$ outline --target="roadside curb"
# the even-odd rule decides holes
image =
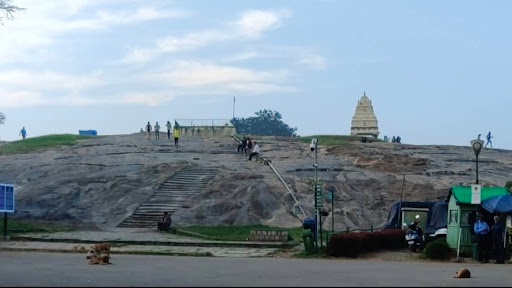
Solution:
[[[180,252],[156,252],[134,251],[111,251],[110,254],[117,255],[143,255],[166,256],[182,256],[205,257],[216,257],[209,252],[188,252],[184,253]],[[31,252],[54,253],[79,254],[85,255],[88,251],[80,251],[65,249],[30,248],[17,248],[1,247],[0,252]]]
[[[189,246],[198,247],[226,247],[249,248],[290,248],[299,244],[296,242],[287,243],[279,242],[274,243],[270,242],[268,243],[256,242],[246,242],[238,241],[234,242],[222,241],[187,242],[165,241],[142,241],[108,240],[100,240],[102,241],[94,240],[70,239],[49,239],[33,237],[18,236],[14,236],[10,239],[13,241],[34,242],[47,242],[70,243],[81,243],[92,244],[100,242],[108,242],[113,244],[132,245],[141,245],[164,246],[180,246],[185,247]]]

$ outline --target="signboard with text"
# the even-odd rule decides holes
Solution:
[[[314,187],[315,193],[316,207],[314,208],[321,208],[323,207],[322,196],[322,184],[321,182],[317,182]]]
[[[472,195],[471,200],[471,204],[481,204],[481,185],[475,184],[477,185],[471,185]]]
[[[2,212],[6,212],[13,213],[15,208],[15,197],[14,186],[9,184],[1,184],[0,182],[0,213]]]

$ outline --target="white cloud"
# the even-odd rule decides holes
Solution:
[[[287,18],[291,16],[291,14],[288,10],[276,11],[278,12],[273,11],[251,10],[243,13],[238,21],[234,22],[235,29],[239,34],[244,35],[250,37],[260,37],[262,33],[280,27],[283,18]]]
[[[155,57],[159,52],[156,50],[135,48],[128,54],[123,57],[120,61],[114,62],[115,63],[123,63],[127,64],[138,63],[145,63],[149,61]]]
[[[99,0],[88,0],[36,1],[32,0],[15,2],[17,6],[29,8],[16,16],[15,21],[5,21],[4,25],[0,27],[0,65],[8,63],[21,62],[31,62],[32,55],[42,55],[41,51],[51,46],[55,38],[62,34],[77,30],[91,30],[106,29],[113,25],[125,25],[133,23],[168,18],[178,18],[188,16],[188,11],[148,7],[141,7],[130,10],[112,10],[116,12],[101,10],[94,10],[100,2]],[[87,8],[94,11],[88,14],[84,12]],[[109,5],[113,2],[126,3],[122,1],[110,1]]]
[[[172,101],[176,97],[174,93],[162,91],[163,92],[135,93],[131,93],[127,95],[121,96],[118,101],[119,103],[130,104],[146,105],[151,106],[157,106],[163,104],[163,103]]]
[[[282,84],[286,79],[288,72],[284,70],[274,71],[257,71],[244,68],[229,66],[225,66],[195,61],[179,61],[173,64],[170,72],[150,74],[144,78],[149,81],[170,83],[168,84],[175,88],[180,89],[178,94],[196,93],[199,94],[228,94],[232,91],[243,91],[250,94],[257,94],[267,92],[278,92],[293,91],[294,88]]]
[[[319,55],[313,54],[305,54],[307,55],[303,55],[299,60],[298,63],[306,65],[310,67],[310,68],[322,70],[326,68],[326,63],[325,58]]]
[[[81,97],[80,95],[83,91],[92,88],[101,86],[105,84],[102,73],[94,73],[87,75],[76,76],[67,74],[56,73],[51,71],[40,71],[36,72],[20,70],[0,71],[0,101],[0,107],[15,107],[52,104],[67,105],[79,105],[101,103],[104,101],[100,98]]]
[[[66,31],[82,29],[89,29],[94,30],[107,28],[112,25],[128,24],[147,21],[170,18],[181,18],[186,16],[187,12],[176,10],[157,10],[153,8],[140,8],[135,11],[122,11],[114,13],[105,11],[98,11],[94,18],[83,19],[71,21],[60,21],[50,22],[49,26],[52,30],[59,31]]]
[[[36,72],[20,70],[10,70],[8,71],[0,71],[0,86],[5,87],[9,87],[19,89],[36,89],[39,91],[60,91],[58,90],[72,91],[81,90],[85,88],[96,86],[100,86],[104,84],[102,77],[102,73],[98,72],[83,76],[75,76],[67,74],[56,73],[51,71],[40,71]]]
[[[175,70],[168,74],[163,74],[168,77],[169,77],[176,86],[199,86],[212,84],[246,82],[277,81],[281,80],[288,74],[284,71],[270,72],[260,72],[242,68],[201,63],[197,62],[180,61],[175,64]]]
[[[189,33],[181,37],[171,36],[165,37],[156,41],[156,46],[152,48],[134,48],[118,62],[125,63],[144,63],[149,61],[161,54],[192,50],[193,49],[206,46],[213,43],[237,39],[247,39],[260,37],[266,31],[278,28],[281,24],[283,18],[290,17],[291,13],[287,10],[277,11],[270,11],[253,10],[242,13],[237,21],[227,23],[226,27],[220,27],[216,29],[212,29]]]
[[[253,51],[246,51],[248,52],[243,52],[238,54],[221,59],[221,62],[228,63],[245,61],[247,60],[254,59],[254,58],[262,56],[261,53],[260,53]]]

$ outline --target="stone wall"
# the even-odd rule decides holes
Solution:
[[[278,231],[258,230],[251,230],[249,237],[249,241],[266,242],[287,242],[288,240],[288,231]]]

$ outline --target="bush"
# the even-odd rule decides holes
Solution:
[[[365,232],[339,233],[331,235],[327,249],[327,254],[336,257],[350,257],[355,258],[364,253],[381,250],[390,250],[403,248],[405,245],[405,231],[398,229],[392,229],[371,233],[369,232]]]
[[[512,190],[512,181],[507,181],[505,187],[506,188],[510,190]]]
[[[428,243],[425,249],[425,254],[426,258],[431,259],[437,259],[441,260],[448,259],[450,256],[450,248],[449,248],[445,238],[441,238],[429,243]]]

